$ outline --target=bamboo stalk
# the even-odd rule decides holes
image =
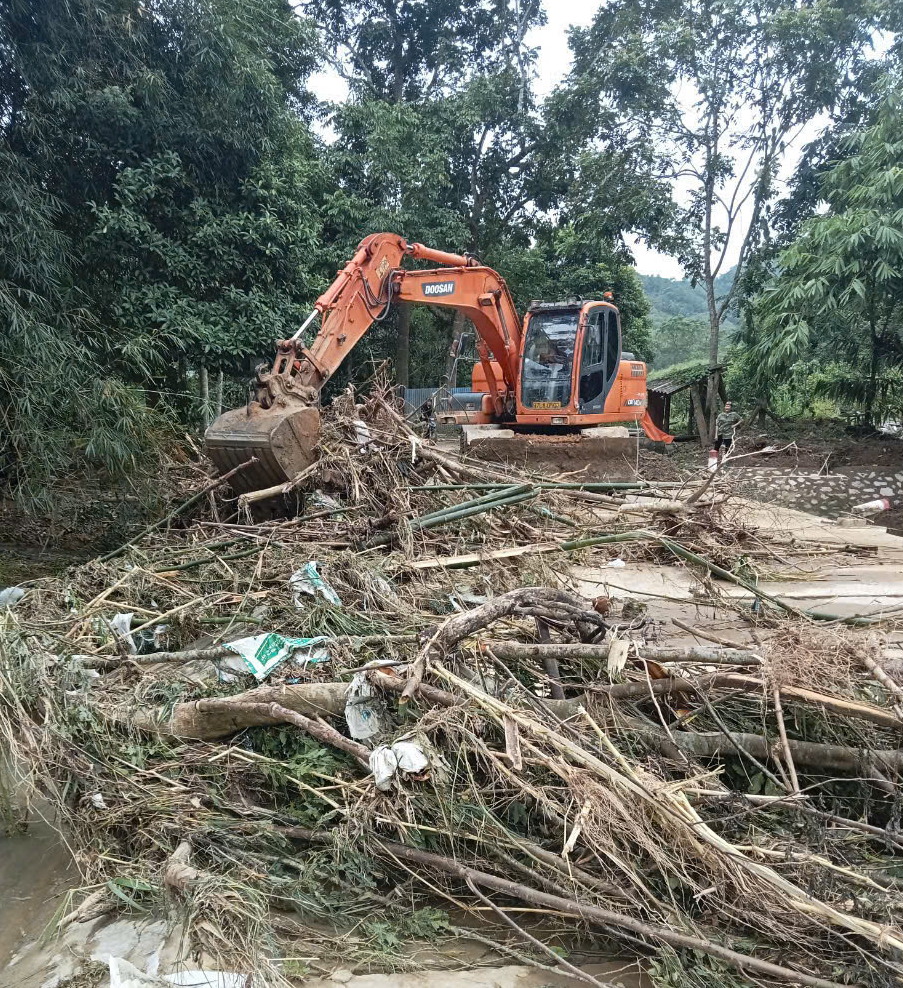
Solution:
[[[780,689],[776,684],[773,688],[773,696],[776,718],[791,788],[794,794],[800,794],[800,788],[795,766],[786,731],[786,726],[784,720]]]
[[[413,531],[428,530],[455,521],[462,520],[501,507],[511,506],[535,498],[538,493],[528,488],[525,492],[487,500],[480,499],[480,503],[474,503],[469,506],[456,506],[451,509],[433,513],[427,516],[415,517],[410,524]],[[397,539],[397,533],[388,532],[377,536],[366,542],[366,548],[373,548],[389,544]]]

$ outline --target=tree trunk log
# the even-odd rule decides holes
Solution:
[[[276,704],[279,708],[310,717],[344,715],[347,683],[327,683],[278,686],[263,686],[230,698],[210,698],[176,704],[169,713],[164,708],[147,710],[130,707],[118,707],[113,718],[135,729],[183,739],[210,740],[228,736],[248,727],[269,725],[285,722],[283,717],[273,714],[271,705]]]
[[[562,644],[527,644],[505,641],[494,641],[486,643],[498,657],[504,660],[535,659],[543,661],[548,658],[559,660],[593,660],[606,661],[608,656],[608,645],[570,643]],[[761,665],[761,659],[752,652],[740,649],[699,646],[681,647],[658,647],[643,645],[638,647],[638,657],[660,662],[743,665]]]
[[[691,388],[691,402],[701,445],[705,448],[710,445],[710,439],[708,433],[708,426],[705,418],[703,401],[699,385],[695,383]]]
[[[698,758],[725,757],[738,757],[738,747],[761,760],[773,758],[781,751],[781,742],[771,741],[764,736],[743,732],[730,732],[729,738],[722,734],[692,734],[681,731],[671,731],[670,736],[640,720],[632,720],[625,726],[657,740],[663,753],[672,755],[675,747],[681,752]],[[788,741],[789,750],[795,764],[813,768],[867,773],[872,767],[899,772],[903,767],[903,751],[895,749],[855,749],[843,746],[801,741]]]

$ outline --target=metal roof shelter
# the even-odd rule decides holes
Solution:
[[[700,361],[695,363],[675,365],[663,369],[655,379],[647,381],[648,405],[649,414],[655,424],[665,432],[670,432],[671,401],[674,396],[689,390],[692,404],[697,414],[696,423],[699,428],[699,417],[701,413],[704,422],[707,416],[705,405],[705,385],[711,372],[715,371],[720,398],[726,402],[726,394],[722,373],[725,365],[720,365],[710,368],[706,362]],[[689,419],[692,428],[695,416],[691,414]]]

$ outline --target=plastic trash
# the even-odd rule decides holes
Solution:
[[[358,445],[365,447],[371,440],[371,434],[368,425],[360,419],[354,421],[355,439]]]
[[[328,650],[322,645],[330,640],[325,635],[312,638],[286,638],[276,633],[268,633],[239,639],[224,646],[242,658],[248,668],[258,681],[265,679],[273,670],[290,656],[304,664],[328,661]]]
[[[17,585],[0,590],[0,609],[14,607],[25,595],[25,590]]]
[[[362,671],[355,674],[346,693],[345,718],[352,738],[361,741],[368,740],[385,730],[385,709],[369,680],[366,673]]]
[[[610,675],[616,675],[623,671],[628,659],[630,647],[630,642],[625,639],[614,638],[610,643],[607,661],[607,670]]]
[[[134,639],[130,631],[132,618],[134,617],[134,612],[119,612],[109,621],[109,625],[115,637],[126,644],[131,654],[137,654],[137,647]]]
[[[315,490],[307,499],[306,508],[317,511],[324,510],[333,510],[337,511],[342,510],[344,506],[335,498],[319,490]]]
[[[294,592],[294,602],[297,608],[303,608],[304,601],[301,595],[304,594],[315,597],[319,594],[329,603],[338,607],[342,607],[342,602],[331,586],[325,582],[317,571],[318,561],[309,561],[300,569],[292,573],[289,583]]]
[[[405,775],[421,773],[429,767],[429,761],[421,746],[414,742],[401,740],[395,742],[392,746],[380,745],[369,755],[369,765],[374,777],[376,788],[383,792],[391,789],[394,778],[399,771]]]
[[[406,774],[419,774],[429,767],[429,761],[420,745],[409,741],[397,741],[392,746],[392,751],[396,757],[399,769]]]
[[[369,765],[374,777],[376,788],[381,791],[387,791],[391,789],[394,777],[398,767],[397,759],[391,748],[385,745],[380,745],[369,755]]]
[[[622,568],[626,567],[626,563],[623,559],[617,558],[607,563],[607,568]]]
[[[891,502],[887,497],[883,497],[853,506],[850,510],[856,514],[865,515],[875,514],[891,509]]]
[[[169,628],[168,624],[160,624],[150,628],[143,628],[139,631],[131,632],[131,625],[135,612],[118,612],[109,622],[109,626],[112,630],[115,637],[126,644],[131,654],[145,654],[162,650],[165,642],[165,636]]]

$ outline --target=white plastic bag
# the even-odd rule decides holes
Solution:
[[[369,765],[374,777],[375,787],[381,791],[390,791],[395,775],[400,772],[405,775],[421,773],[429,767],[429,761],[421,746],[414,742],[401,740],[395,742],[392,746],[380,745],[369,755]]]
[[[392,751],[397,760],[398,768],[406,774],[418,774],[424,771],[429,765],[429,761],[419,744],[408,741],[397,741],[392,746]]]
[[[126,644],[131,654],[137,654],[137,647],[134,639],[131,633],[131,622],[135,612],[119,612],[109,621],[109,625],[115,636],[118,639]]]
[[[143,972],[126,960],[110,956],[108,960],[110,979],[110,988],[170,988],[174,986],[197,988],[244,988],[248,981],[248,975],[229,972],[196,970],[186,971],[164,976],[153,975]]]
[[[345,718],[351,735],[355,740],[366,741],[380,733],[385,729],[383,704],[375,692],[365,672],[361,671],[355,674],[346,693]]]
[[[0,590],[0,609],[11,608],[15,606],[25,595],[25,590],[17,586],[11,586]]]
[[[330,585],[326,583],[317,571],[318,561],[309,561],[300,569],[292,573],[289,579],[289,583],[294,592],[294,602],[297,608],[303,608],[305,602],[301,595],[304,594],[315,597],[319,594],[329,603],[338,607],[342,606],[341,600]]]
[[[380,745],[369,755],[369,765],[374,777],[375,787],[381,791],[387,791],[391,789],[393,780],[398,767],[397,759],[392,749],[385,745]]]

